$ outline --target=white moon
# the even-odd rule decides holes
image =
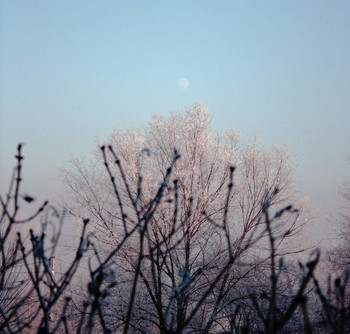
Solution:
[[[179,87],[183,89],[187,89],[189,87],[189,83],[188,79],[184,78],[180,78],[178,81],[178,83]]]

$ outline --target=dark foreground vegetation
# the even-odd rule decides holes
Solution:
[[[171,179],[175,166],[180,157],[175,150],[172,161],[163,174],[163,180],[154,192],[154,196],[145,203],[142,199],[142,178],[139,174],[136,192],[128,181],[119,158],[112,147],[102,147],[101,151],[119,212],[115,244],[100,250],[88,228],[90,222],[88,218],[82,220],[80,238],[77,242],[74,255],[61,274],[55,273],[53,263],[56,251],[59,247],[62,222],[62,215],[46,201],[31,216],[24,218],[21,212],[22,202],[33,203],[34,199],[21,193],[23,156],[20,144],[16,156],[17,162],[9,191],[5,197],[1,196],[0,237],[0,333],[218,333],[349,333],[350,318],[347,288],[349,272],[325,283],[318,280],[315,274],[320,254],[315,250],[306,264],[288,262],[285,256],[279,254],[278,247],[287,232],[280,234],[284,216],[299,214],[296,209],[288,205],[272,212],[271,204],[278,194],[278,189],[265,193],[254,227],[244,227],[235,234],[230,230],[229,199],[234,190],[234,167],[229,168],[224,201],[219,215],[212,217],[205,210],[201,210],[201,224],[206,223],[206,233],[196,236],[194,226],[190,224],[194,211],[194,199],[188,197],[184,216],[180,216],[180,190],[176,180]],[[74,279],[82,262],[89,267],[86,285]],[[157,226],[157,218],[168,214],[169,225]],[[40,223],[40,229],[26,232],[26,226],[35,221]],[[211,239],[218,240],[225,247],[219,248]],[[48,241],[48,228],[52,236]],[[198,257],[194,262],[192,253]]]

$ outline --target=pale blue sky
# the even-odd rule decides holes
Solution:
[[[203,1],[123,1],[25,1],[9,0],[0,2],[0,179],[2,192],[8,176],[8,170],[13,163],[13,153],[18,142],[25,142],[26,168],[25,173],[27,188],[41,197],[49,196],[60,188],[55,180],[58,167],[66,166],[70,157],[86,155],[94,146],[96,136],[107,138],[116,126],[145,125],[153,113],[183,109],[198,101],[208,105],[214,117],[214,124],[217,129],[235,128],[241,131],[244,138],[260,137],[265,145],[288,145],[293,162],[299,166],[296,175],[300,186],[322,215],[320,220],[322,228],[328,231],[326,217],[337,209],[336,191],[342,180],[350,175],[350,166],[346,162],[350,149],[350,0],[278,1]],[[190,84],[186,90],[178,86],[178,78],[187,78]]]

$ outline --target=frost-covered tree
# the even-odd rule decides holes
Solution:
[[[98,247],[108,255],[107,259],[115,268],[117,285],[115,292],[116,297],[108,300],[105,305],[109,315],[107,317],[116,330],[120,326],[138,332],[181,333],[185,327],[195,333],[210,333],[216,330],[224,330],[229,324],[218,319],[230,319],[233,315],[227,316],[228,305],[247,297],[247,293],[241,290],[252,272],[257,272],[260,264],[265,263],[272,255],[276,257],[301,250],[290,246],[291,237],[300,231],[305,222],[298,212],[290,209],[293,202],[293,169],[283,148],[265,148],[257,141],[243,142],[235,131],[223,132],[214,131],[211,126],[211,117],[207,107],[197,104],[185,112],[173,112],[167,117],[156,114],[144,129],[116,129],[103,148],[103,160],[97,152],[90,161],[72,161],[72,169],[63,171],[65,182],[70,189],[72,195],[66,205],[73,216],[91,218],[90,226]],[[283,216],[277,214],[269,230],[266,226],[266,209],[284,207]],[[273,234],[275,240],[273,254],[269,247],[269,237]],[[113,255],[109,252],[111,248],[119,249]]]
[[[350,261],[350,245],[349,241],[350,233],[350,179],[343,183],[339,193],[343,201],[343,206],[339,215],[340,219],[340,231],[339,235],[340,243],[331,250],[329,254],[329,259],[334,269],[335,269],[341,272],[349,269]]]

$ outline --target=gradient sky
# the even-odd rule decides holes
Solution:
[[[63,190],[56,178],[58,168],[67,166],[69,158],[85,156],[94,148],[96,137],[108,138],[115,126],[144,126],[153,114],[183,109],[198,101],[209,106],[214,118],[214,126],[218,129],[234,128],[241,131],[244,138],[259,137],[265,145],[288,145],[293,163],[297,165],[296,179],[303,194],[309,197],[316,216],[316,231],[324,231],[329,237],[340,203],[337,197],[337,189],[350,174],[350,166],[346,159],[350,153],[350,0],[236,1],[193,1],[126,1],[122,0],[82,1],[29,1],[5,0],[0,2],[0,182],[2,194],[7,184],[17,143],[25,142],[25,182],[24,189],[41,199]],[[179,85],[179,78],[186,78],[190,85],[185,89]]]

